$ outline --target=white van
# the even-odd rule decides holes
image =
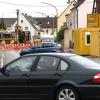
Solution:
[[[54,43],[54,35],[44,35],[42,36],[41,37],[42,43]]]

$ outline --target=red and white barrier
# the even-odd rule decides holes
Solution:
[[[28,48],[32,47],[31,46],[31,44],[29,43],[26,44],[24,43],[20,44],[3,44],[3,47],[5,51],[17,51],[22,50]]]

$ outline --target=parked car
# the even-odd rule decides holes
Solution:
[[[55,43],[42,43],[42,44],[37,46],[33,46],[32,48],[25,49],[20,52],[20,56],[22,56],[27,54],[40,53],[54,52],[63,52],[62,47],[59,45]]]
[[[35,54],[22,56],[18,58],[4,66],[1,70],[0,77],[0,99],[6,99],[10,98],[11,100],[13,99],[15,100],[16,99],[31,100],[29,99],[36,100],[85,100],[93,98],[92,99],[94,100],[96,99],[100,100],[100,64],[98,64],[94,62],[80,56],[74,54],[60,53],[42,53],[40,54]]]

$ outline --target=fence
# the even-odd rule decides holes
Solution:
[[[29,43],[25,44],[27,43],[23,43],[21,44],[4,44],[2,45],[5,51],[17,51],[21,50],[32,47],[33,46],[35,45]]]

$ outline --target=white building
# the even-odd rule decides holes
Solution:
[[[74,41],[73,30],[76,28],[86,28],[87,26],[87,14],[91,14],[93,9],[93,0],[80,0],[79,2],[75,3],[73,8],[71,10],[70,14],[66,14],[66,25],[64,35],[64,49],[66,50],[68,48],[73,48],[74,46]]]
[[[31,34],[31,41],[34,39],[32,37],[36,34],[40,34],[41,31],[42,33],[42,31],[39,24],[38,23],[33,17],[26,15],[28,14],[23,14],[23,13],[19,15],[18,20],[18,25],[20,25],[22,29],[22,31],[29,31]],[[5,30],[12,32],[16,31],[15,30],[15,27],[17,23],[17,18],[4,18],[4,22],[7,29]]]
[[[22,28],[23,31],[30,31],[31,35],[31,39],[32,41],[32,37],[36,34],[54,34],[55,36],[56,32],[57,22],[57,18],[55,17],[37,17],[33,18],[33,17],[26,15],[28,14],[23,14],[23,13],[19,15],[18,18],[18,23]],[[15,27],[17,23],[17,18],[4,18],[5,26],[6,24],[7,31],[15,31]]]
[[[87,27],[87,14],[91,14],[92,13],[93,5],[93,0],[80,0],[80,3],[79,1],[71,11],[71,14],[68,16],[70,16],[72,21],[71,24],[72,26],[70,27],[75,28],[83,28]]]
[[[19,15],[18,25],[19,24],[21,26],[23,31],[30,31],[31,35],[31,40],[34,38],[32,38],[35,34],[39,34],[40,30],[41,32],[40,27],[37,21],[30,16],[26,15],[28,14],[23,14],[23,13]]]

